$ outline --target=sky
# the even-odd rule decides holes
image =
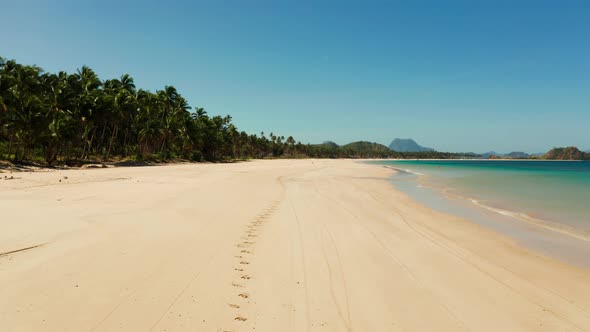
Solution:
[[[138,87],[154,91],[172,84],[194,106],[204,107],[211,115],[231,115],[237,127],[250,133],[271,133],[293,137],[305,143],[318,143],[328,140],[343,144],[359,140],[374,141],[388,145],[393,138],[412,138],[422,145],[445,151],[462,152],[509,151],[543,152],[554,147],[572,145],[590,151],[590,1],[501,1],[431,1],[270,1],[248,0],[176,1],[128,0],[122,1],[0,0],[2,41],[0,45],[0,56],[28,64],[35,64],[50,72],[63,70],[71,72],[84,65],[91,66],[103,80],[130,73]]]

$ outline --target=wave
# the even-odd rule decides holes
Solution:
[[[421,176],[425,175],[425,174],[414,171],[408,169],[404,169],[398,168],[391,166],[382,166],[386,168],[395,170],[395,171],[403,173],[416,175]]]
[[[418,180],[417,187],[426,188],[438,192],[444,196],[451,198],[468,201],[479,208],[487,210],[503,216],[509,217],[528,224],[565,235],[570,236],[585,241],[590,242],[590,232],[564,224],[544,219],[537,218],[523,212],[519,212],[500,208],[488,205],[475,198],[466,196],[460,193],[459,194],[455,188],[448,187],[448,184],[444,187],[425,185]],[[409,172],[413,174],[416,172]]]
[[[410,174],[420,176],[414,180],[418,181],[415,186],[419,188],[429,189],[434,191],[445,197],[461,200],[476,206],[476,207],[522,222],[551,231],[566,235],[588,242],[590,242],[590,232],[565,224],[545,219],[536,218],[526,213],[496,207],[485,204],[477,198],[466,195],[456,188],[451,187],[449,183],[439,183],[428,181],[431,176],[408,169],[388,165],[382,166],[393,170],[401,174]]]
[[[541,219],[535,218],[525,213],[512,211],[493,207],[482,203],[476,199],[468,198],[473,204],[479,207],[493,212],[502,215],[514,218],[532,225],[573,237],[585,241],[590,242],[590,233],[565,225],[556,223]]]

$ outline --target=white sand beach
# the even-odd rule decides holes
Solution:
[[[590,272],[528,250],[508,238],[463,219],[433,211],[412,201],[387,181],[393,170],[349,160],[273,160],[226,164],[184,164],[163,166],[0,173],[0,331],[441,331],[590,331]]]

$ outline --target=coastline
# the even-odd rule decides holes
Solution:
[[[387,158],[383,159],[367,159],[365,160],[397,161],[447,161],[451,160],[474,161],[487,161],[491,162],[498,161],[514,161],[549,162],[560,162],[564,161],[573,162],[590,162],[589,160],[581,160],[559,159],[544,159],[532,158],[528,159],[506,158],[496,158],[492,159],[488,158],[480,158],[482,159],[474,158],[454,158],[450,159],[432,158]]]
[[[431,186],[431,181],[423,180],[433,176],[424,174],[414,170],[400,168],[400,166],[380,165],[395,171],[401,175],[406,174],[415,178],[409,179],[392,176],[392,184],[398,189],[405,193],[412,199],[432,209],[464,218],[494,231],[499,232],[515,240],[530,249],[580,267],[590,268],[590,232],[564,223],[559,223],[549,219],[532,216],[518,210],[517,206],[504,206],[495,204],[483,203],[479,199],[454,190],[450,192],[447,188]]]
[[[581,230],[567,225],[568,224],[558,223],[553,221],[535,217],[522,212],[517,212],[505,207],[489,205],[482,203],[479,199],[456,193],[451,194],[446,191],[439,193],[449,198],[456,198],[468,201],[477,206],[490,211],[517,219],[520,221],[525,222],[560,233],[566,234],[572,237],[586,241],[590,241],[590,234],[586,231]],[[425,174],[407,169],[399,168],[387,165],[383,165],[383,167],[391,169],[395,171],[418,176],[425,176]],[[440,191],[427,185],[418,178],[417,181],[417,187],[430,189],[434,191]]]
[[[0,182],[0,209],[5,217],[0,222],[0,253],[0,294],[0,325],[12,331],[125,330],[211,331],[224,330],[292,331],[311,330],[343,331],[462,330],[586,330],[590,328],[590,270],[575,267],[527,249],[510,238],[465,219],[426,208],[390,184],[391,170],[350,160],[307,160],[254,161],[236,164],[201,164],[20,173],[18,179]]]

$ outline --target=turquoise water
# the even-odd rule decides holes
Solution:
[[[564,161],[503,161],[481,160],[390,160],[370,162],[401,170],[391,178],[395,186],[420,202],[442,212],[455,214],[506,234],[545,253],[590,268],[590,162]]]
[[[499,212],[510,212],[514,214],[566,225],[585,231],[590,231],[590,162],[566,161],[523,161],[435,160],[405,160],[401,161],[385,161],[379,163],[421,174],[415,178],[420,185],[443,191],[446,195],[455,195],[469,200],[484,207],[493,208]]]

